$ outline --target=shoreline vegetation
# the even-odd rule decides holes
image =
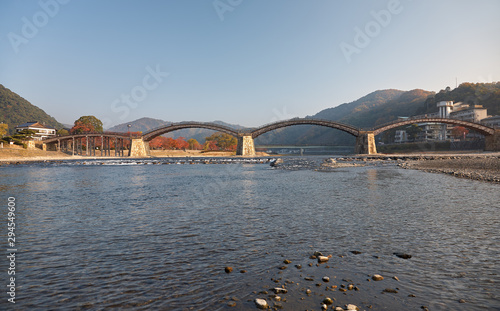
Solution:
[[[396,161],[397,165],[404,169],[413,169],[433,173],[441,173],[451,175],[457,177],[496,183],[500,183],[500,152],[434,152],[399,154],[355,155],[341,157],[336,159],[336,163],[329,165],[331,168],[351,166],[359,166],[346,164],[353,161],[359,162],[384,161]],[[28,162],[37,162],[87,159],[103,159],[102,157],[80,156],[74,156],[61,152],[54,151],[30,150],[19,148],[0,148],[0,165],[16,164],[20,164]],[[236,157],[234,152],[219,151],[181,150],[151,150],[151,157],[156,158],[179,157]],[[256,157],[281,157],[278,155],[271,155],[261,152],[257,152]],[[127,157],[111,157],[104,158],[107,159],[127,159]]]

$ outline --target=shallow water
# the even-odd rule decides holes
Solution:
[[[199,310],[235,309],[227,306],[228,301],[234,300],[238,310],[255,310],[253,300],[272,277],[303,279],[292,267],[279,274],[277,268],[285,258],[304,264],[303,274],[314,273],[306,264],[310,254],[317,249],[335,256],[330,260],[337,276],[349,276],[363,288],[359,296],[336,294],[337,305],[354,302],[360,306],[373,305],[376,309],[399,310],[402,305],[415,310],[426,304],[430,310],[471,310],[500,309],[500,222],[498,185],[403,169],[390,164],[345,168],[325,172],[315,170],[323,158],[286,158],[284,166],[277,169],[256,160],[215,160],[229,164],[202,164],[203,160],[193,160],[194,165],[160,165],[190,163],[184,159],[107,161],[75,161],[0,167],[0,198],[6,203],[8,196],[16,197],[17,215],[16,309],[27,310],[106,308],[147,310],[155,309],[172,310],[194,309]],[[389,295],[371,290],[365,279],[374,273],[390,276],[384,286],[398,286],[400,293]],[[319,309],[319,304],[310,297],[301,302],[298,296],[290,293],[283,305],[285,310],[302,310],[301,303],[311,303],[310,308]],[[393,252],[403,252],[413,255],[409,260],[397,259]],[[5,293],[0,303],[2,309],[9,306]],[[8,271],[6,259],[0,261],[1,271]],[[236,272],[225,274],[224,266],[233,266]],[[397,275],[401,282],[390,281],[391,275]],[[418,296],[412,300],[407,297],[408,293]],[[360,255],[351,254],[352,250],[362,251]],[[465,299],[467,304],[459,304],[458,299]],[[6,220],[6,208],[0,214]],[[4,242],[7,231],[1,232]]]

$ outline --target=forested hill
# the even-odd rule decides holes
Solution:
[[[420,114],[438,111],[435,103],[442,101],[446,101],[463,102],[472,105],[481,105],[488,110],[488,115],[500,115],[500,82],[493,83],[462,83],[456,88],[452,90],[449,87],[439,92],[426,100],[425,105],[417,112]]]
[[[336,107],[326,109],[310,117],[311,118],[324,119],[336,121],[362,128],[370,128],[396,119],[400,116],[407,116],[414,115],[417,110],[421,109],[429,96],[433,96],[436,93],[417,89],[410,91],[404,91],[389,89],[373,92],[353,102],[340,105]],[[285,128],[267,133],[257,138],[256,143],[264,145],[271,144],[281,144],[285,145],[289,144],[312,145],[350,145],[354,144],[354,137],[350,135],[337,130],[316,126],[303,125]]]
[[[63,128],[62,124],[39,108],[35,106],[17,94],[0,84],[0,123],[2,122],[8,124],[9,130],[9,134],[13,134],[15,131],[15,127],[21,124],[31,121],[38,121],[49,127],[52,127],[58,129]]]

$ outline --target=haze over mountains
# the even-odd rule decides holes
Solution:
[[[380,90],[371,93],[355,101],[323,110],[306,118],[326,119],[344,123],[366,129],[394,120],[401,116],[409,116],[437,111],[436,102],[447,100],[466,102],[470,104],[482,105],[487,108],[490,115],[500,115],[500,82],[494,83],[462,83],[459,87],[452,90],[447,88],[437,93],[419,89],[404,91],[394,89]],[[354,145],[354,137],[340,131],[317,126],[300,125],[280,129],[261,135],[256,140],[256,145]],[[64,126],[39,108],[33,105],[19,95],[0,85],[0,121],[9,124],[9,129],[12,133],[15,126],[28,121],[41,121],[48,125],[58,129]],[[140,119],[114,126],[106,130],[118,132],[127,132],[129,123],[131,132],[145,132],[173,122],[152,118],[140,118]],[[202,129],[186,129],[169,133],[164,136],[176,137],[194,138],[203,144],[205,137],[212,135],[213,131]],[[212,122],[238,129],[243,129],[244,125],[229,124],[222,121],[214,121]]]

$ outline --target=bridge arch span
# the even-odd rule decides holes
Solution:
[[[148,142],[155,138],[166,133],[182,129],[193,128],[203,128],[225,133],[233,136],[238,137],[240,132],[232,128],[225,126],[213,123],[193,122],[186,122],[184,123],[174,123],[154,129],[142,135],[143,140]]]
[[[348,133],[356,137],[358,137],[360,133],[359,129],[355,127],[337,122],[332,121],[328,120],[314,119],[300,118],[296,118],[298,119],[293,119],[282,121],[277,122],[265,125],[254,130],[250,133],[253,139],[254,139],[261,135],[270,131],[285,127],[296,125],[316,125],[328,127],[340,130]]]
[[[418,118],[416,119],[410,119],[388,123],[373,129],[374,135],[377,135],[385,131],[402,126],[414,124],[419,123],[439,123],[455,125],[462,126],[480,133],[486,136],[494,135],[495,129],[489,127],[478,123],[474,123],[466,121],[456,119],[442,118]]]

